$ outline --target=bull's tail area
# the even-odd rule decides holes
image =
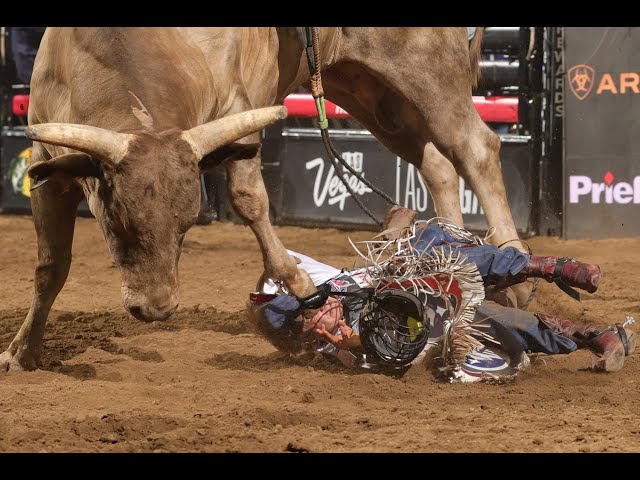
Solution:
[[[469,51],[470,69],[471,73],[472,85],[473,88],[477,87],[479,80],[481,71],[480,66],[481,45],[484,32],[484,27],[476,27],[475,34],[470,42]]]

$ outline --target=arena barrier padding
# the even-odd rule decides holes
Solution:
[[[518,123],[518,98],[511,96],[493,96],[489,97],[479,96],[473,96],[473,102],[481,117],[485,122],[496,123]],[[310,94],[291,94],[285,98],[284,105],[287,106],[289,116],[300,117],[316,117],[317,114],[314,99]],[[331,119],[344,119],[352,117],[347,111],[327,100],[326,103],[326,109],[327,117]]]
[[[266,130],[263,140],[263,175],[269,195],[272,221],[277,225],[328,226],[340,228],[377,229],[373,221],[362,212],[336,176],[323,145],[318,129],[272,126]],[[433,203],[422,177],[414,167],[387,150],[366,130],[330,129],[330,137],[344,158],[352,167],[402,206],[416,210],[419,218],[427,219],[436,215]],[[525,236],[532,233],[531,221],[534,192],[530,176],[534,166],[531,150],[531,136],[501,134],[501,164],[509,201],[517,230]],[[465,226],[471,230],[487,231],[486,219],[477,198],[460,178],[460,197]],[[347,171],[346,176],[353,190],[378,218],[383,218],[390,205]],[[222,201],[228,210],[220,216],[234,219],[227,202]]]

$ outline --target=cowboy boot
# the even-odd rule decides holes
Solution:
[[[560,280],[572,287],[580,288],[590,293],[594,293],[597,289],[602,277],[602,273],[601,269],[598,265],[582,263],[568,257],[564,257],[560,258],[552,256],[535,256],[531,255],[529,263],[520,273],[532,277],[536,277],[543,278],[549,282]]]
[[[528,264],[519,273],[502,278],[495,281],[497,289],[501,289],[524,282],[528,278],[532,277],[543,278],[549,282],[557,282],[561,287],[566,286],[579,288],[593,294],[597,289],[602,277],[602,273],[601,269],[598,265],[582,263],[568,257],[564,257],[560,258],[552,256],[534,256],[532,255]]]
[[[599,357],[594,369],[609,372],[614,372],[619,370],[623,367],[625,358],[635,351],[636,335],[634,331],[624,328],[623,324],[617,323],[613,325],[576,324],[559,316],[542,313],[534,313],[538,319],[555,333],[567,337],[574,341],[579,348],[586,348]]]

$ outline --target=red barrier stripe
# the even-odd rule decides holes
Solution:
[[[518,97],[506,97],[494,96],[490,97],[478,96],[474,96],[473,99],[474,104],[484,122],[507,123],[518,123]]]
[[[518,97],[500,97],[496,96],[490,97],[474,96],[473,101],[481,117],[485,122],[508,123],[517,123],[518,119]],[[285,98],[284,104],[288,109],[290,116],[305,117],[315,117],[317,114],[314,100],[312,96],[308,94],[291,94]],[[326,112],[328,118],[350,118],[350,114],[340,107],[331,102],[326,99]]]
[[[503,97],[495,96],[491,97],[473,96],[473,102],[481,117],[485,122],[508,123],[517,123],[518,119],[518,97]],[[317,116],[315,104],[312,96],[308,94],[292,94],[285,98],[284,104],[288,109],[290,116],[303,117],[313,117]],[[15,95],[13,98],[13,114],[19,116],[26,116],[29,104],[29,95]],[[336,119],[350,118],[350,114],[345,110],[333,103],[327,100],[326,102],[326,108],[327,118]]]
[[[309,94],[291,94],[285,98],[284,105],[287,107],[289,116],[302,117],[316,117],[317,113],[314,98]],[[333,119],[350,118],[350,114],[345,110],[333,103],[325,99],[325,106],[327,117]]]

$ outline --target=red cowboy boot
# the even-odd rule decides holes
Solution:
[[[535,313],[536,317],[554,332],[573,340],[579,348],[585,348],[596,354],[599,358],[594,368],[601,371],[612,372],[618,371],[623,367],[625,358],[635,351],[636,335],[634,331],[624,328],[624,324],[607,325],[576,324],[559,316],[542,313]]]
[[[532,277],[545,278],[549,283],[559,280],[570,286],[582,289],[590,293],[594,293],[597,289],[602,277],[602,273],[601,269],[598,265],[582,263],[568,257],[564,257],[560,258],[552,256],[535,256],[531,255],[529,264],[519,273]]]
[[[516,274],[497,279],[490,279],[489,284],[494,285],[497,290],[503,289],[513,285],[521,283],[532,277],[544,278],[549,282],[554,282],[564,291],[575,299],[579,299],[579,294],[570,287],[583,289],[590,293],[594,293],[597,289],[602,277],[602,271],[598,265],[582,263],[567,257],[560,258],[551,256],[531,256],[529,264]]]

